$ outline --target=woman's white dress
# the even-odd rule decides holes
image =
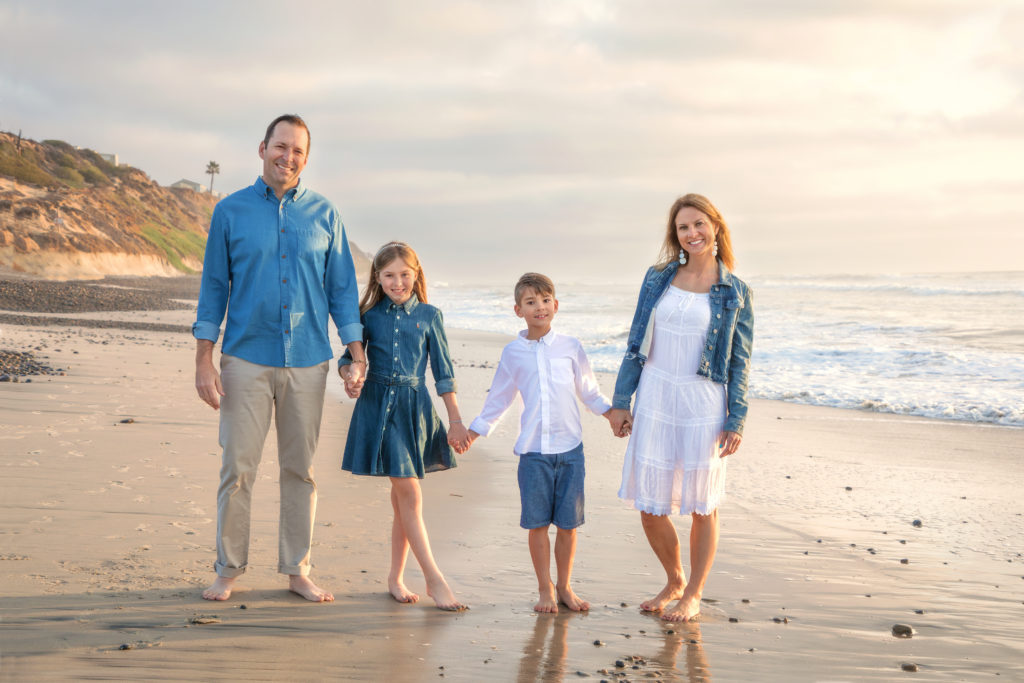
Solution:
[[[723,501],[727,459],[719,456],[718,443],[726,416],[726,386],[697,375],[710,321],[709,294],[691,292],[670,286],[656,306],[651,349],[640,378],[634,410],[632,433],[626,451],[619,497],[630,502],[636,509],[657,515],[698,513],[709,514]]]

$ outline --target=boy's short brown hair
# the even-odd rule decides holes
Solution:
[[[514,291],[515,302],[517,306],[521,305],[521,301],[528,289],[539,295],[551,295],[553,298],[555,294],[555,288],[552,280],[543,274],[532,272],[528,272],[521,276],[515,286]]]

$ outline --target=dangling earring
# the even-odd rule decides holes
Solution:
[[[687,254],[684,249],[681,248],[679,252],[678,261],[680,265],[685,265],[687,262]]]
[[[717,239],[714,243],[713,250],[713,256],[717,257],[718,253],[719,253],[719,249]]]

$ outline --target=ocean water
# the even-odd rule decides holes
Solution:
[[[1024,427],[1024,273],[1014,272],[913,275],[749,277],[748,281],[754,291],[755,333],[750,389],[753,396],[808,404]],[[554,328],[581,338],[596,371],[616,373],[624,348],[639,286],[639,279],[629,284],[558,283],[560,308]],[[511,283],[504,287],[431,285],[430,300],[442,309],[449,327],[513,334],[524,327],[512,311]]]

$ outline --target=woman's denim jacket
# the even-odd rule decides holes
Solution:
[[[724,430],[741,434],[748,410],[747,389],[752,344],[753,324],[752,293],[749,287],[719,262],[719,282],[712,286],[709,294],[711,321],[697,374],[727,386],[728,413]],[[614,390],[613,407],[628,410],[650,350],[652,331],[650,323],[657,303],[670,284],[678,268],[678,263],[673,262],[660,272],[653,267],[646,273],[631,326],[625,355],[618,374]]]

